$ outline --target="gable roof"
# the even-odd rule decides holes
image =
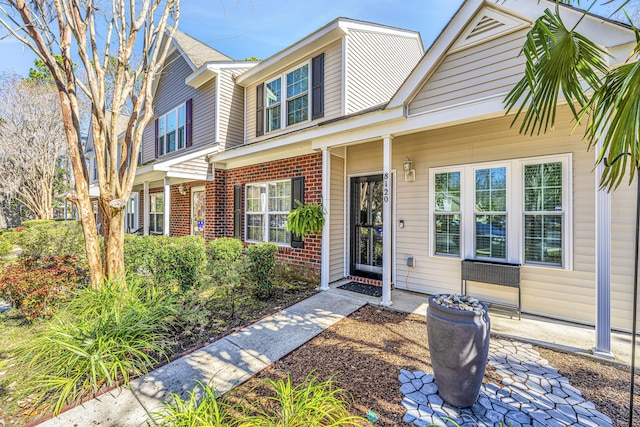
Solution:
[[[209,62],[220,62],[233,61],[233,59],[227,56],[185,33],[178,30],[176,30],[173,38],[174,44],[187,61],[193,70],[197,69]]]
[[[537,18],[543,14],[545,9],[556,7],[556,2],[549,0],[506,0],[498,3],[488,0],[469,0],[464,2],[390,101],[386,108],[399,107],[409,102],[426,83],[447,55],[496,38],[502,35],[531,26]],[[635,40],[633,32],[625,25],[587,13],[586,18],[581,21],[579,29],[600,45],[610,49],[616,59],[620,59],[619,53],[611,50],[619,49]],[[584,16],[584,11],[560,4],[563,19],[568,26],[574,25]]]

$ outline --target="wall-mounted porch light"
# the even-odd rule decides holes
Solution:
[[[412,162],[408,156],[407,156],[406,160],[403,163],[403,169],[405,176],[405,181],[407,182],[411,182],[415,181],[415,171],[412,167]]]

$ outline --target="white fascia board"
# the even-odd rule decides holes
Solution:
[[[169,170],[170,167],[180,163],[188,161],[199,157],[203,157],[213,152],[217,152],[219,148],[217,144],[207,144],[203,147],[180,156],[164,161],[157,162],[149,166],[153,167],[153,170]]]
[[[464,29],[467,23],[471,21],[477,12],[484,4],[484,0],[471,0],[465,2],[450,21],[437,39],[427,51],[421,60],[390,101],[387,108],[394,108],[402,105],[412,97],[413,93],[418,90],[429,75],[440,62],[442,58]]]
[[[301,60],[306,56],[312,52],[323,47],[340,38],[345,34],[345,29],[340,27],[338,19],[285,49],[263,61],[237,78],[236,82],[245,87],[262,80],[282,69],[288,68],[291,64]]]
[[[326,137],[332,135],[337,135],[337,138],[356,127],[366,126],[375,124],[384,121],[403,118],[402,109],[399,108],[394,110],[382,110],[356,117],[338,121],[333,123],[321,126],[316,126],[303,131],[281,137],[263,141],[239,147],[233,149],[210,155],[209,160],[210,163],[227,163],[232,160],[241,157],[254,155],[263,151],[273,150],[282,147],[309,141],[313,141],[317,138]],[[317,149],[314,145],[312,149]]]
[[[389,120],[385,122],[370,123],[366,122],[360,123],[353,123],[353,130],[339,134],[315,139],[312,146],[315,150],[336,146],[354,144],[381,138],[382,135],[391,135],[395,137],[418,132],[498,117],[504,116],[505,112],[503,102],[504,95],[498,95],[479,100],[441,109],[423,113],[402,119]],[[396,109],[402,111],[400,107]]]
[[[191,180],[202,180],[202,181],[206,180],[206,173],[204,174],[193,173],[182,171],[167,171],[166,176],[170,178],[177,178]]]
[[[258,64],[258,62],[252,61],[236,61],[230,62],[209,62],[204,65],[185,78],[185,84],[195,88],[197,88],[220,74],[222,70],[227,70],[236,69],[244,71],[245,70],[253,67]]]
[[[373,32],[383,34],[416,39],[420,41],[420,45],[422,48],[422,42],[420,33],[416,31],[397,28],[379,24],[361,22],[346,20],[339,20],[339,27],[346,31],[352,30]]]
[[[263,150],[251,155],[240,156],[225,160],[224,162],[214,162],[214,168],[219,169],[230,169],[247,166],[290,158],[310,154],[316,151],[312,149],[310,140],[273,148],[269,150]]]

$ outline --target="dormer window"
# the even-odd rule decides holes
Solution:
[[[324,117],[324,54],[320,54],[301,65],[257,86],[256,91],[256,136],[260,136],[266,133],[272,132],[310,120]]]

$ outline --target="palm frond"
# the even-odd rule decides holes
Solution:
[[[575,27],[570,30],[565,27],[557,7],[554,13],[546,9],[543,16],[539,18],[528,34],[521,52],[525,57],[525,75],[513,88],[505,98],[507,113],[519,105],[511,125],[513,126],[523,113],[523,121],[519,129],[520,133],[537,134],[553,128],[555,124],[557,104],[561,93],[567,102],[577,120],[582,110],[588,102],[588,88],[597,89],[602,85],[598,74],[605,74],[608,68],[604,59],[607,53],[595,43],[575,31]]]

